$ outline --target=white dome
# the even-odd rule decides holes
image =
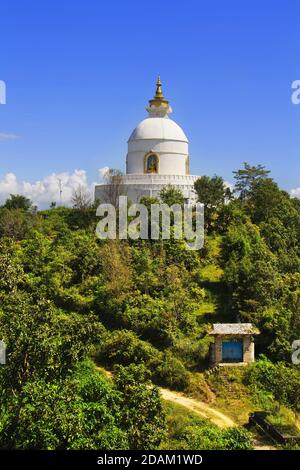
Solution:
[[[169,118],[163,117],[148,117],[139,123],[131,135],[128,142],[139,140],[148,140],[152,139],[166,141],[177,141],[189,143],[185,134],[179,125],[175,122]]]
[[[126,196],[133,202],[139,202],[142,196],[155,197],[160,198],[161,190],[170,184],[181,190],[186,200],[193,203],[197,201],[193,183],[199,178],[189,174],[189,160],[188,139],[179,125],[168,117],[172,111],[168,101],[163,97],[160,78],[157,79],[155,98],[151,99],[147,108],[149,117],[141,121],[132,133],[128,141],[128,150],[126,158],[126,175],[122,176],[121,194]],[[111,186],[105,184],[95,186],[95,198],[105,202],[110,202]]]
[[[162,94],[160,78],[157,83],[156,93],[153,99],[149,101],[150,106],[146,108],[150,116],[140,122],[132,133],[128,141],[128,148],[126,170],[127,175],[146,175],[150,178],[156,175],[186,176],[189,172],[188,139],[179,125],[167,116],[172,112],[169,103]],[[148,166],[150,160],[152,166]]]

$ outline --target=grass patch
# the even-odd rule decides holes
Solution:
[[[166,438],[163,442],[160,447],[161,449],[170,450],[181,450],[189,448],[186,441],[186,430],[190,429],[195,426],[201,426],[206,422],[192,412],[181,406],[168,401],[164,402],[164,406],[167,418],[167,434]],[[212,428],[216,426],[212,424]]]
[[[221,235],[213,235],[215,236],[211,236],[207,237],[208,248],[210,257],[214,258],[218,258],[220,254],[221,250],[221,243],[222,239]]]
[[[296,422],[294,413],[290,410],[282,406],[281,406],[275,411],[267,415],[267,421],[274,426],[275,426],[278,431],[284,435],[289,436],[295,436],[300,437],[300,432],[299,423]]]
[[[213,314],[216,312],[216,308],[217,308],[216,304],[212,302],[203,302],[199,307],[198,312],[200,315],[204,315]]]
[[[247,386],[243,383],[246,372],[245,367],[222,367],[219,372],[211,375],[207,379],[209,385],[216,397],[214,405],[226,414],[236,422],[241,425],[243,425],[248,422],[250,412],[255,411],[255,405],[253,402],[252,397]]]
[[[194,413],[179,405],[167,402],[165,405],[165,409],[167,416],[167,436],[159,448],[170,450],[192,450],[196,449],[209,450],[228,450],[243,449],[247,450],[252,448],[250,434],[242,428],[233,428],[221,429],[208,420],[197,417]]]
[[[248,372],[247,367],[223,367],[219,372],[207,377],[208,384],[215,396],[214,406],[226,414],[239,424],[243,425],[247,423],[251,412],[262,410],[268,412],[268,420],[272,424],[277,427],[279,431],[287,434],[300,435],[300,429],[299,424],[296,424],[295,415],[290,409],[278,403],[270,394],[250,387],[244,382]]]
[[[200,274],[200,278],[202,282],[209,282],[211,283],[220,282],[221,279],[223,274],[223,271],[221,267],[214,264],[208,264],[201,269]]]

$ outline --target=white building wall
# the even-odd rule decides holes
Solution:
[[[185,142],[159,140],[157,139],[149,139],[145,140],[128,141],[128,149],[126,171],[127,174],[144,174],[144,168],[145,156],[150,152],[156,153],[159,157],[159,174],[166,175],[186,175],[186,163],[188,156],[188,144]]]
[[[194,190],[194,183],[198,178],[197,176],[163,175],[149,174],[143,175],[133,174],[131,175],[125,175],[122,180],[122,185],[120,189],[120,194],[127,195],[128,199],[133,202],[138,202],[142,196],[150,196],[159,198],[160,193],[163,188],[170,185],[175,187],[181,191],[186,199],[191,203],[195,203],[198,199]],[[95,198],[100,200],[100,202],[109,202],[106,197],[109,193],[107,185],[97,185],[95,188]]]

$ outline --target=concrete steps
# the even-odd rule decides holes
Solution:
[[[207,377],[212,377],[212,376],[216,377],[219,383],[233,399],[238,399],[242,398],[246,396],[246,390],[244,393],[242,385],[235,380],[234,370],[231,366],[225,367],[215,366],[206,372]]]

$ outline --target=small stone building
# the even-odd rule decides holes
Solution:
[[[208,334],[214,336],[214,342],[211,346],[211,363],[213,366],[218,365],[245,365],[249,363],[254,362],[255,358],[254,345],[254,341],[253,336],[259,334],[259,330],[251,323],[217,323],[213,325],[213,330]]]

